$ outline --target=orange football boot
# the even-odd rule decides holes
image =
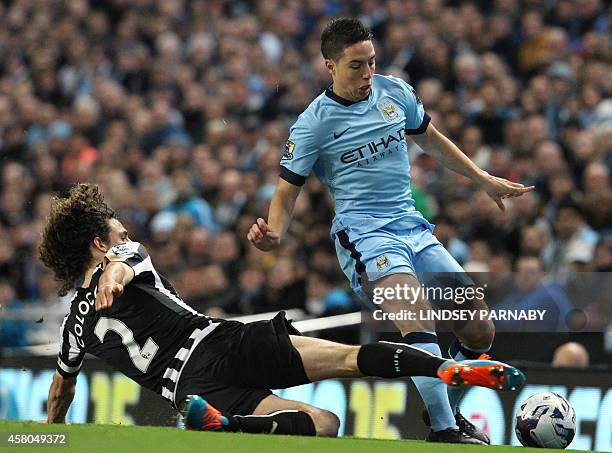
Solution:
[[[476,360],[471,360],[457,361],[449,360],[443,363],[439,368],[437,372],[438,376],[448,385],[455,386],[480,386],[502,391],[514,391],[520,389],[524,384],[526,379],[524,373],[512,366],[498,361],[489,360],[490,358],[487,354],[483,354]]]

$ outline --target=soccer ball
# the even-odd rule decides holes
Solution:
[[[564,449],[571,443],[575,435],[576,421],[575,411],[565,398],[555,393],[543,392],[532,395],[522,403],[516,416],[515,432],[522,446]]]

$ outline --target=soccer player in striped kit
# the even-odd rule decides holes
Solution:
[[[60,294],[76,289],[62,326],[60,351],[47,405],[49,423],[63,422],[74,395],[76,380],[86,352],[97,356],[141,385],[159,394],[184,413],[187,427],[197,429],[333,436],[337,434],[338,420],[334,414],[307,404],[283,399],[272,394],[270,388],[285,388],[329,378],[361,376],[365,375],[389,378],[417,375],[432,376],[451,385],[480,385],[503,390],[514,390],[525,382],[522,373],[511,366],[491,361],[467,361],[463,363],[441,359],[421,350],[407,346],[381,343],[361,346],[352,346],[301,336],[285,318],[283,311],[271,320],[246,324],[239,322],[208,317],[196,311],[184,302],[168,280],[157,272],[145,247],[129,239],[127,231],[104,200],[99,188],[92,184],[77,184],[66,198],[55,198],[43,231],[39,252],[43,263],[51,269],[62,284]]]

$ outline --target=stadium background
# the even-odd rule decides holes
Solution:
[[[397,0],[332,1],[40,0],[0,1],[0,360],[16,347],[54,343],[67,302],[57,298],[55,281],[35,257],[38,236],[53,194],[64,192],[75,181],[99,182],[133,238],[146,244],[160,272],[168,276],[183,298],[199,310],[217,316],[242,315],[298,308],[309,318],[353,312],[358,308],[339,269],[329,234],[334,203],[317,179],[310,177],[297,204],[288,239],[276,254],[262,254],[246,242],[246,231],[258,216],[265,217],[278,173],[278,162],[291,125],[297,116],[329,82],[319,51],[320,30],[332,16],[356,15],[374,30],[378,72],[402,77],[414,86],[436,126],[459,145],[468,156],[492,174],[536,186],[535,192],[507,201],[505,213],[465,178],[446,171],[415,147],[411,147],[413,190],[418,209],[437,226],[436,234],[460,263],[473,272],[507,272],[516,269],[521,257],[534,256],[551,275],[572,271],[609,272],[612,266],[612,145],[611,54],[609,2],[594,0],[401,1]],[[604,323],[593,334],[499,337],[496,346],[499,357],[550,362],[555,347],[571,338],[588,346],[591,364],[611,365],[612,328]],[[592,307],[585,300],[580,307],[596,319],[610,319],[612,303]],[[363,334],[357,328],[325,331],[326,337],[356,341]],[[33,364],[31,373],[45,365]]]

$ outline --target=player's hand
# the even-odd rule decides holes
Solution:
[[[525,186],[522,184],[509,181],[505,179],[487,174],[483,183],[482,182],[482,187],[487,193],[496,203],[503,212],[505,209],[502,199],[506,198],[517,197],[523,194],[534,190],[534,186]]]
[[[96,296],[95,307],[96,311],[111,308],[113,303],[114,297],[119,296],[123,293],[123,285],[114,282],[112,283],[107,283],[99,288]]]
[[[247,239],[257,248],[263,251],[269,251],[279,246],[280,244],[280,234],[271,230],[263,218],[258,218],[256,223],[251,226],[247,235]]]

